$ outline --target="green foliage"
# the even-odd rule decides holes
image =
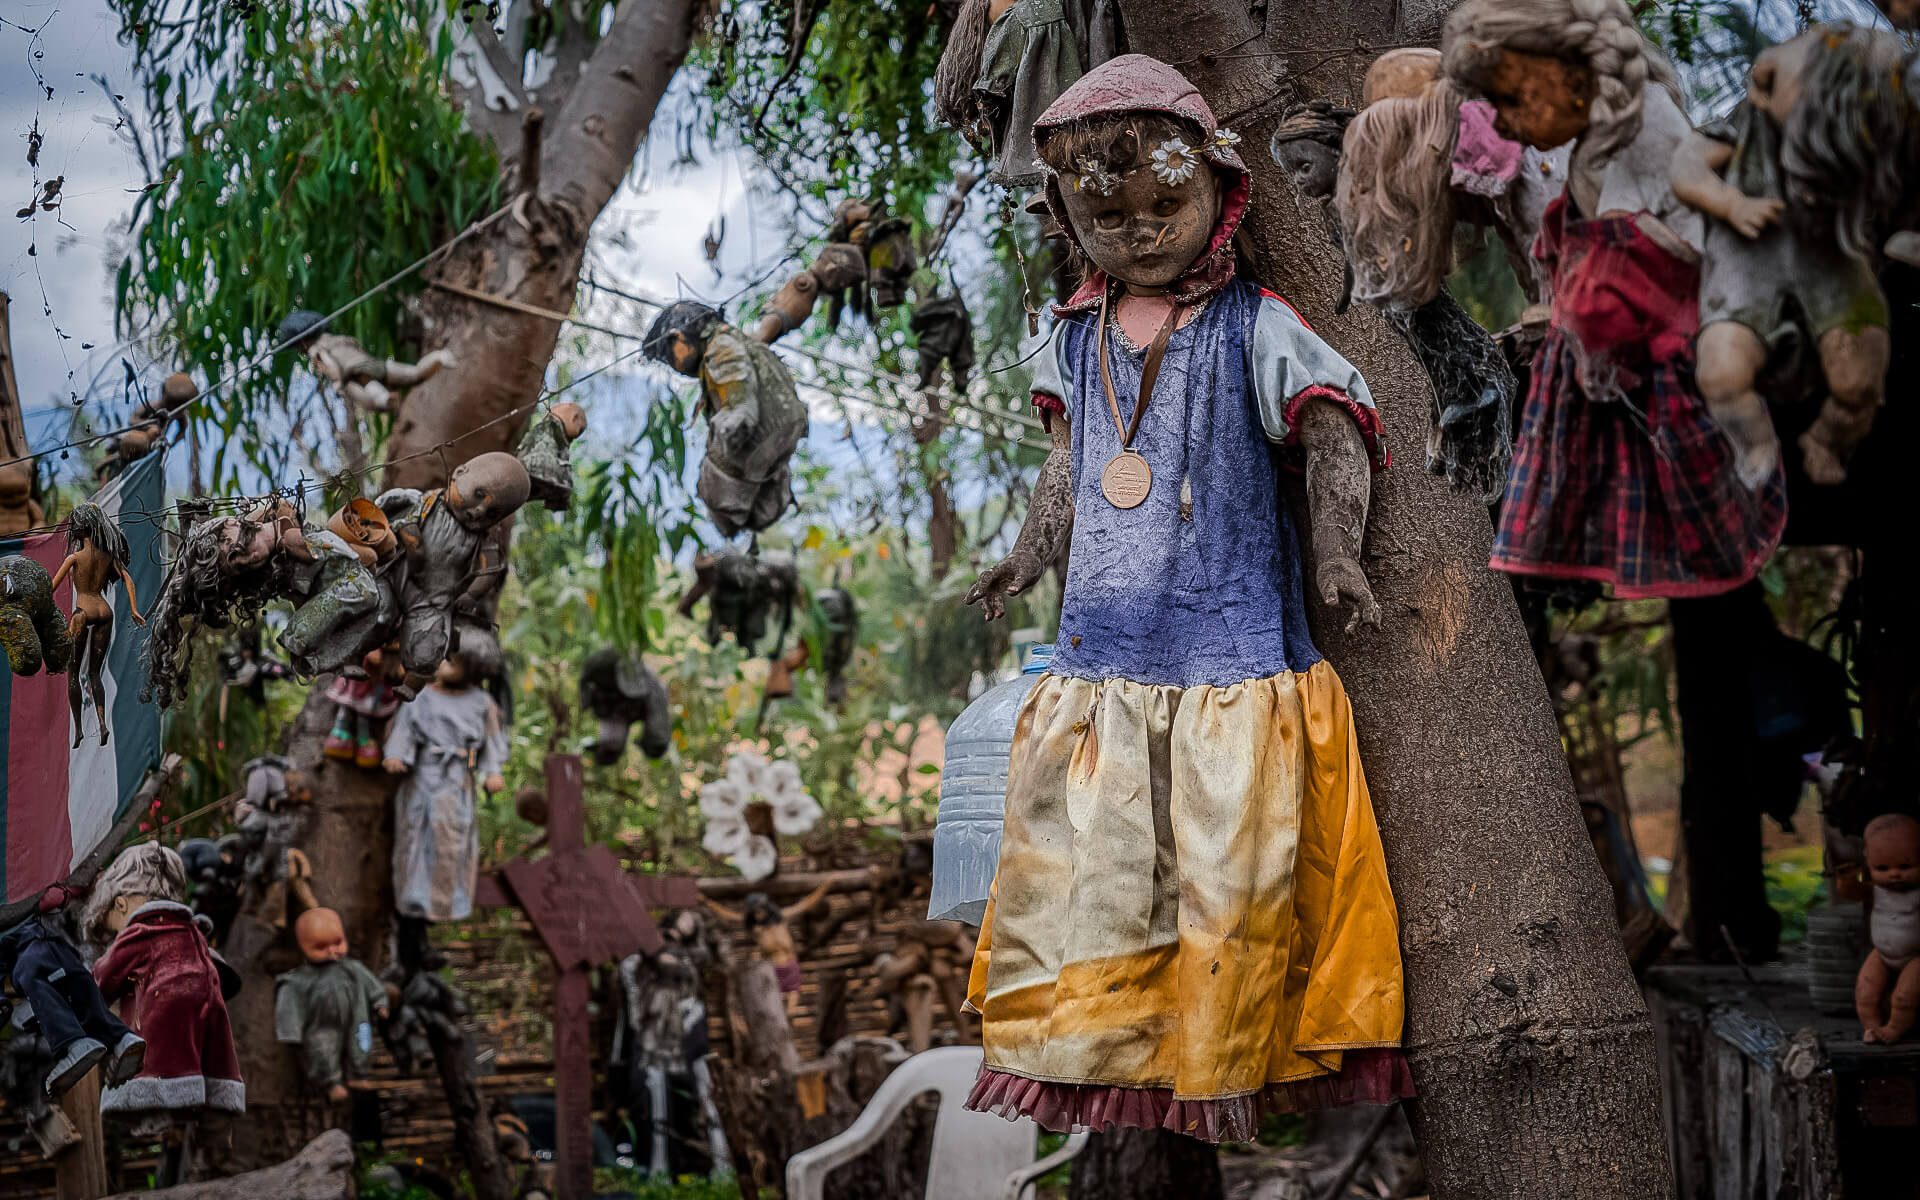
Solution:
[[[594,1172],[594,1191],[598,1194],[608,1193],[629,1195],[634,1200],[740,1200],[741,1195],[737,1182],[729,1176],[713,1179],[696,1176],[682,1176],[676,1179],[655,1179],[639,1168],[629,1169],[601,1169]]]
[[[491,144],[473,134],[440,86],[451,43],[425,34],[432,0],[373,0],[354,6],[306,0],[287,5],[198,4],[178,29],[163,19],[164,0],[112,0],[140,54],[151,106],[169,124],[176,147],[160,183],[141,197],[132,216],[140,232],[116,283],[122,320],[160,313],[183,360],[210,380],[224,377],[264,352],[279,321],[295,307],[331,312],[419,258],[495,206],[498,161]],[[282,421],[268,437],[258,431],[269,405],[286,401],[299,356],[285,353],[200,414],[203,440],[218,447],[211,466],[216,487],[237,479],[236,447],[255,468],[277,475],[291,457]],[[417,275],[354,309],[336,324],[377,356],[392,356],[413,340],[404,301],[420,285]]]
[[[1781,944],[1795,944],[1805,939],[1808,912],[1826,901],[1825,879],[1822,874],[1823,851],[1819,845],[1813,845],[1775,853],[1768,856],[1764,869],[1768,902],[1782,918]]]

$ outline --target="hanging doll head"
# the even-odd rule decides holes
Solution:
[[[1346,129],[1356,114],[1350,110],[1336,108],[1329,100],[1317,99],[1289,108],[1273,134],[1270,143],[1270,155],[1282,168],[1297,191],[1308,199],[1323,200],[1333,197],[1339,168],[1342,142]]]
[[[306,910],[295,921],[295,937],[303,955],[310,963],[320,964],[338,961],[348,956],[349,946],[340,916],[333,909],[321,907]]]
[[[130,549],[123,532],[103,510],[91,503],[83,503],[76,506],[68,516],[66,544],[69,554],[78,551],[89,542],[97,549],[105,553],[117,563],[123,566],[130,564]]]
[[[1887,814],[1875,818],[1867,824],[1864,834],[1866,862],[1874,886],[1900,892],[1910,891],[1920,886],[1920,821],[1903,814]]]
[[[1899,84],[1907,57],[1905,41],[1900,35],[1843,24],[1817,26],[1765,51],[1755,62],[1748,91],[1749,104],[1772,118],[1782,131],[1781,163],[1796,219],[1821,237],[1830,237],[1848,255],[1874,263],[1890,221],[1907,213],[1910,174],[1920,163],[1920,102]]]
[[[328,519],[326,528],[344,541],[367,566],[371,567],[390,558],[397,552],[398,542],[387,516],[377,505],[363,497],[355,497]]]
[[[1640,133],[1644,88],[1650,81],[1667,87],[1679,99],[1673,66],[1642,36],[1627,0],[1466,0],[1450,14],[1443,39],[1444,73],[1459,90],[1486,97],[1496,110],[1496,130],[1504,137],[1544,151],[1580,138],[1579,157],[1592,167],[1602,165]]]
[[[698,377],[707,340],[713,329],[724,321],[718,309],[696,301],[681,301],[669,306],[657,317],[644,338],[643,353],[649,358],[669,366],[680,375]]]
[[[277,328],[274,335],[274,346],[288,350],[303,351],[328,329],[325,315],[311,310],[295,310],[287,316]]]
[[[1874,0],[1876,5],[1888,18],[1895,28],[1909,31],[1920,29],[1920,0]]]
[[[188,881],[184,863],[175,851],[156,842],[144,842],[122,851],[95,881],[82,916],[82,930],[89,939],[99,944],[110,942],[119,932],[133,912],[146,903],[157,900],[184,903]]]
[[[1453,160],[1460,124],[1461,95],[1438,74],[1440,54],[1427,49],[1391,51],[1372,64],[1365,83],[1365,108],[1348,124],[1339,163],[1336,206],[1353,275],[1352,297],[1375,305],[1414,308],[1434,298],[1452,266],[1454,217]]]
[[[509,452],[496,451],[478,455],[454,470],[444,491],[444,499],[461,524],[470,530],[482,531],[492,528],[525,504],[531,492],[531,479],[523,463]]]
[[[1246,209],[1249,187],[1247,169],[1233,148],[1239,135],[1217,127],[1212,112],[1193,85],[1171,67],[1144,55],[1130,54],[1108,60],[1062,94],[1034,126],[1042,166],[1048,171],[1047,200],[1066,234],[1095,268],[1064,312],[1097,303],[1111,278],[1145,289],[1166,289],[1181,303],[1194,304],[1232,281],[1235,265],[1232,240]]]

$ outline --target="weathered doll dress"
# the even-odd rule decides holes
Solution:
[[[509,748],[494,699],[477,686],[456,693],[429,686],[398,709],[383,754],[410,767],[395,800],[394,890],[399,914],[434,921],[455,921],[470,917],[479,859],[476,788],[481,780],[504,769]]]
[[[1365,382],[1278,298],[1240,281],[1226,284],[1170,342],[1135,444],[1153,469],[1152,491],[1137,509],[1116,509],[1100,491],[1101,469],[1120,448],[1095,360],[1097,314],[1064,317],[1036,361],[1036,400],[1070,418],[1076,522],[1055,660],[1024,702],[1013,741],[1001,862],[969,983],[969,1003],[984,1015],[985,1066],[968,1104],[1058,1130],[1114,1124],[1172,1129],[1210,1140],[1249,1140],[1263,1112],[1411,1094],[1400,1046],[1403,1010],[1395,909],[1342,684],[1308,636],[1299,552],[1269,444],[1291,441],[1300,405],[1317,395],[1350,409],[1372,448],[1379,430]],[[1110,325],[1107,350],[1117,395],[1136,396],[1143,360]]]

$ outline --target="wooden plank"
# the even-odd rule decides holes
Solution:
[[[1746,1125],[1746,1078],[1748,1059],[1737,1048],[1711,1037],[1706,1045],[1713,1090],[1708,1109],[1711,1136],[1716,1160],[1713,1200],[1751,1200],[1751,1192],[1744,1177]]]
[[[26,457],[29,449],[24,430],[22,402],[18,388],[10,339],[10,296],[4,291],[0,291],[0,461],[9,461]]]
[[[110,1190],[104,1153],[104,1137],[100,1112],[101,1070],[96,1066],[60,1098],[59,1107],[81,1138],[80,1143],[66,1150],[56,1161],[56,1194],[60,1200],[101,1200]]]
[[[1744,1108],[1748,1137],[1743,1172],[1747,1196],[1768,1197],[1774,1195],[1778,1185],[1777,1174],[1778,1145],[1780,1137],[1789,1132],[1780,1129],[1773,1119],[1773,1087],[1775,1076],[1773,1066],[1749,1063],[1746,1073],[1748,1088]]]

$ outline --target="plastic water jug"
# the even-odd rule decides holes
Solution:
[[[1002,833],[1010,751],[1018,714],[1038,676],[1049,668],[1054,650],[1051,644],[1033,645],[1019,676],[990,689],[972,702],[947,731],[939,807],[933,844],[934,866],[928,918],[981,924],[996,871]]]

